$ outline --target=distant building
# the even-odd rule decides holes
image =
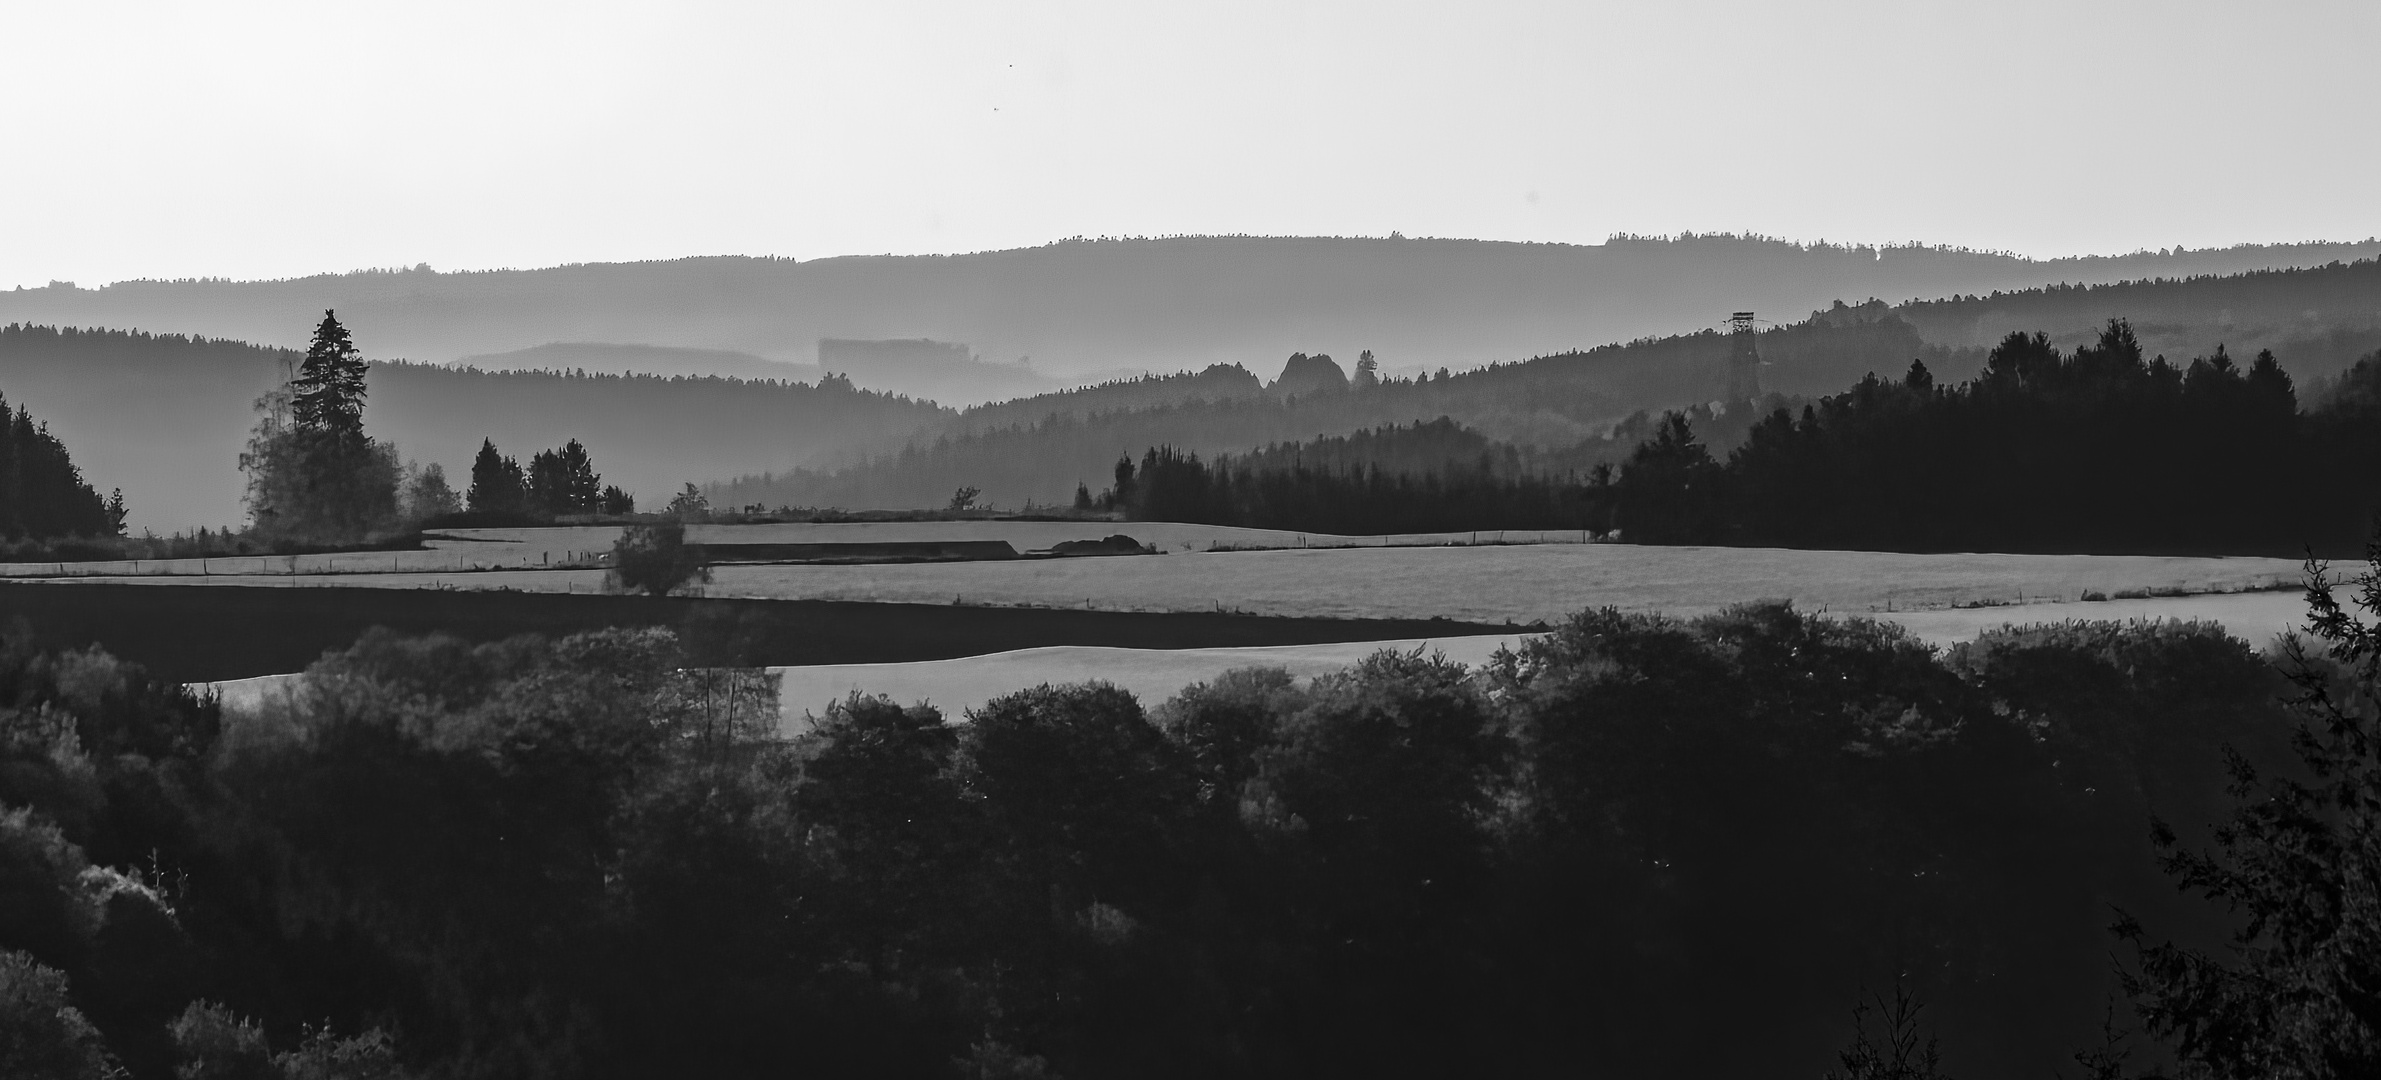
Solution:
[[[1734,312],[1730,321],[1731,353],[1728,365],[1725,401],[1732,403],[1758,400],[1762,394],[1759,369],[1763,365],[1757,347],[1756,313],[1748,311]]]

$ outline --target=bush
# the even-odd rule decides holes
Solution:
[[[0,952],[0,1075],[15,1080],[97,1080],[118,1075],[96,1029],[68,1001],[68,980],[62,972],[39,964],[26,952]]]
[[[298,1050],[274,1056],[274,1062],[284,1080],[402,1080],[408,1074],[397,1064],[394,1041],[383,1031],[375,1028],[353,1037],[339,1038],[326,1026],[312,1030]]]
[[[685,544],[683,523],[673,521],[647,525],[633,525],[626,528],[614,547],[612,568],[607,575],[607,584],[616,591],[641,591],[653,596],[665,596],[689,584],[710,582],[711,575],[699,549]]]
[[[218,1003],[199,1001],[191,1003],[168,1027],[180,1060],[176,1073],[184,1080],[280,1080],[266,1037],[260,1025],[242,1018]]]

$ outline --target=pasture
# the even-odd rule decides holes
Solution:
[[[1203,612],[1329,618],[1445,618],[1474,623],[1524,625],[1602,606],[1690,615],[1757,598],[1787,599],[1808,610],[1881,613],[2080,599],[2087,593],[2160,595],[2239,592],[2290,587],[2300,578],[2300,564],[2282,559],[2131,556],[1928,554],[1582,544],[1324,548],[1181,553],[1146,557],[903,564],[721,566],[703,593],[713,597],[1178,613]],[[602,569],[461,572],[218,574],[205,577],[123,576],[109,580],[299,587],[317,585],[584,594],[603,591]]]
[[[1162,552],[1357,547],[1587,543],[1586,534],[1570,530],[1492,530],[1476,532],[1351,536],[1159,522],[985,520],[688,526],[687,542],[706,546],[942,544],[973,541],[1001,541],[1021,552],[1046,550],[1062,542],[1096,540],[1122,532]],[[601,568],[622,531],[620,526],[564,526],[556,527],[435,530],[425,535],[423,548],[417,550],[226,556],[204,558],[0,563],[0,578],[121,577],[300,577],[334,575],[455,573],[497,570],[540,570]]]

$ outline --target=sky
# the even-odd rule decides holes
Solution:
[[[2371,80],[2381,3],[2039,2],[1494,2],[914,3],[157,3],[0,1],[0,287],[174,277],[264,278],[426,263],[443,270],[731,254],[794,256],[982,251],[1074,237],[1204,233],[1450,236],[1597,244],[1613,233],[1748,232],[1808,241],[1931,242],[2046,256],[2381,235],[2381,92]]]

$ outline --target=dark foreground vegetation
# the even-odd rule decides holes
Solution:
[[[2208,624],[2078,624],[1994,633],[1942,655],[1880,625],[1756,604],[1690,622],[1590,611],[1483,672],[1390,652],[1308,686],[1260,669],[1227,676],[1152,709],[1101,684],[1024,689],[955,724],[928,708],[853,698],[797,738],[780,737],[770,685],[739,669],[690,667],[684,643],[662,629],[621,629],[483,643],[376,633],[315,665],[294,698],[235,716],[101,652],[0,654],[0,978],[0,1047],[21,1076],[96,1076],[103,1053],[144,1077],[1163,1076],[1819,1076],[1851,1035],[1849,1004],[1890,985],[1923,996],[1953,1074],[2049,1076],[2077,1051],[2149,1067],[2176,1053],[2223,1076],[2360,1076],[2376,1066],[2371,865],[2377,851],[2373,638],[2318,595],[2329,655],[2266,659]],[[2174,888],[2169,876],[2247,904],[2246,921]],[[2310,789],[2250,779],[2249,765],[2316,780]],[[2233,928],[2249,952],[2209,951]],[[2193,855],[2229,816],[2225,845]]]

